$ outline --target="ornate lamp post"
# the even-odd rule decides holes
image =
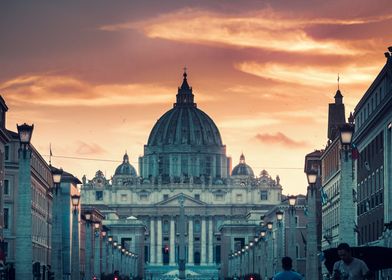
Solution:
[[[87,280],[92,278],[92,232],[91,228],[92,218],[92,214],[90,213],[85,213],[86,227],[86,231],[85,250],[85,272]]]
[[[113,242],[113,238],[112,236],[108,236],[108,248],[107,252],[108,252],[107,256],[108,262],[108,267],[106,272],[109,273],[113,273]]]
[[[31,153],[30,142],[32,135],[34,125],[29,126],[26,123],[17,127],[19,137],[20,145],[18,152],[19,163],[18,178],[19,183],[17,200],[16,233],[16,252],[20,252],[15,255],[15,265],[16,279],[32,279],[32,274],[33,251],[32,248],[32,224],[31,203],[32,199],[31,186]]]
[[[118,245],[117,241],[114,240],[112,244],[113,245],[112,249],[113,263],[112,261],[113,265],[112,271],[114,274],[114,271],[118,270],[118,266],[117,253],[117,243]]]
[[[95,222],[94,225],[94,269],[93,274],[98,277],[100,276],[101,270],[101,262],[100,264],[101,258],[101,248],[100,243],[101,245],[100,234],[100,229],[101,225],[99,222]]]
[[[319,266],[317,256],[317,231],[316,208],[316,197],[317,191],[316,184],[318,173],[316,170],[308,170],[306,173],[309,185],[307,189],[308,218],[307,229],[307,239],[306,262],[306,277],[309,279],[319,279],[319,275],[318,268]]]
[[[62,231],[61,208],[62,202],[61,197],[61,193],[59,194],[58,192],[60,188],[61,178],[64,170],[50,166],[52,175],[53,182],[54,186],[53,187],[54,192],[52,209],[53,215],[52,236],[51,240],[52,244],[51,263],[51,269],[55,278],[62,278],[63,273],[62,242]]]
[[[71,261],[71,275],[72,279],[79,279],[80,277],[80,269],[79,238],[79,213],[78,208],[79,210],[80,195],[71,195],[72,207],[73,205],[72,227],[72,240]]]
[[[102,238],[102,242],[101,261],[101,273],[106,273],[108,269],[107,267],[108,265],[108,260],[107,256],[108,256],[107,248],[107,244],[106,240],[107,232],[104,230],[102,230],[101,233]]]
[[[117,252],[118,262],[117,260],[118,266],[118,270],[121,276],[122,270],[123,272],[122,263],[122,256],[121,251],[122,247],[121,245],[117,245]]]
[[[280,210],[279,210],[274,214],[276,214],[277,224],[277,262],[279,263],[281,259],[283,256],[283,229],[282,222],[284,213]]]
[[[272,277],[273,271],[274,253],[274,248],[272,232],[273,226],[273,222],[268,222],[267,224],[268,234],[267,241],[268,251],[267,268],[267,272],[269,277]]]
[[[352,137],[354,130],[354,126],[351,124],[346,124],[340,128],[340,138],[342,147],[341,150],[341,159],[340,182],[340,204],[339,208],[340,213],[339,218],[339,241],[340,243],[344,242],[349,244],[352,246],[356,245],[356,237],[353,229],[355,228],[354,222],[356,215],[353,198],[353,173],[351,153],[351,143]]]
[[[297,268],[296,249],[297,245],[296,238],[296,230],[295,215],[296,211],[295,209],[296,201],[297,197],[294,195],[290,195],[292,196],[288,196],[289,208],[289,222],[290,226],[289,231],[289,237],[288,256],[292,258],[293,262],[293,269],[296,270]]]

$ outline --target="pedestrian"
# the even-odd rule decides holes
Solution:
[[[291,258],[286,256],[282,258],[282,265],[283,271],[276,274],[273,278],[273,280],[303,280],[304,278],[298,273],[292,270],[292,260]]]
[[[346,243],[340,243],[337,248],[337,252],[340,260],[335,263],[333,267],[333,272],[332,279],[337,280],[358,280],[371,279],[372,275],[367,266],[365,262],[357,258],[353,257],[350,246]]]

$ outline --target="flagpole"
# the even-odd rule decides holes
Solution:
[[[49,165],[51,165],[52,149],[51,151],[51,144],[50,142],[50,147],[49,160]]]

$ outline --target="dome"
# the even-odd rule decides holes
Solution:
[[[197,182],[207,180],[214,183],[218,178],[228,178],[229,170],[228,164],[229,160],[226,155],[226,148],[222,143],[221,135],[215,123],[208,115],[198,108],[195,102],[192,87],[189,86],[186,72],[184,72],[182,84],[178,89],[176,100],[172,108],[162,115],[154,125],[148,138],[147,144],[144,147],[144,155],[139,158],[139,168],[141,178],[147,178],[156,177],[156,180],[166,183],[191,180]]]
[[[123,157],[123,163],[118,166],[115,171],[115,175],[122,175],[137,176],[135,168],[129,163],[129,158],[126,152],[125,155]]]
[[[157,122],[154,126],[150,134],[147,145],[151,146],[162,145],[181,145],[185,144],[190,145],[216,145],[221,146],[222,142],[219,130],[212,119],[205,113],[202,110],[198,109],[196,103],[194,103],[194,96],[192,92],[192,88],[188,85],[186,72],[184,75],[182,86],[178,88],[177,100],[172,109],[165,113]]]
[[[253,171],[251,167],[245,163],[245,157],[242,153],[240,157],[240,163],[234,167],[234,168],[232,171],[232,176],[249,176],[254,177],[254,175]]]

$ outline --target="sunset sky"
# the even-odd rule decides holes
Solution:
[[[220,130],[228,154],[236,165],[242,152],[257,176],[265,168],[273,178],[279,174],[284,194],[305,193],[307,183],[303,171],[304,157],[308,152],[325,147],[327,135],[327,110],[337,89],[337,77],[340,72],[340,86],[348,115],[386,62],[383,52],[392,44],[392,6],[390,0],[377,1],[357,0],[322,1],[318,0],[228,1],[121,1],[86,0],[82,1],[2,1],[0,5],[0,93],[8,104],[7,128],[15,131],[17,123],[34,123],[33,144],[43,155],[48,155],[50,142],[54,156],[51,163],[81,178],[85,174],[90,180],[97,170],[101,170],[110,178],[126,150],[135,168],[153,126],[159,117],[173,106],[184,66],[188,67],[188,80],[193,89],[198,107],[212,118]],[[75,160],[62,157],[76,157],[105,160]]]

